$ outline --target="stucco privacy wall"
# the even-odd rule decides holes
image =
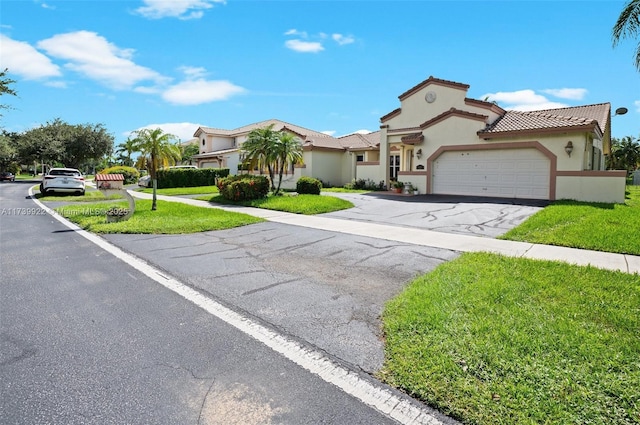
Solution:
[[[625,203],[625,191],[626,171],[585,171],[583,172],[558,172],[556,183],[556,195],[557,199],[566,199],[577,200],[587,202],[614,203]]]
[[[319,179],[324,182],[332,185],[339,186],[343,185],[347,182],[343,177],[343,169],[348,170],[343,161],[348,161],[348,155],[338,151],[315,149],[314,150],[305,152],[304,158],[306,166],[305,175]]]
[[[356,168],[355,179],[359,179],[370,180],[377,184],[379,182],[385,178],[380,177],[379,168],[380,167],[379,162],[375,162],[367,162],[357,163]]]

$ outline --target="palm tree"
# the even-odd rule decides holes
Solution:
[[[164,133],[162,129],[158,128],[154,129],[143,129],[135,131],[135,150],[141,154],[138,160],[137,164],[139,168],[147,168],[151,178],[153,190],[152,207],[152,211],[157,210],[157,201],[156,197],[157,185],[157,172],[160,168],[175,164],[175,162],[180,160],[180,148],[176,143],[179,139],[172,134]]]
[[[640,164],[640,143],[632,137],[627,136],[620,139],[613,138],[612,140],[611,153],[608,158],[608,168],[611,169],[626,170],[629,172],[636,170]]]
[[[614,48],[618,44],[620,40],[625,38],[639,35],[640,29],[640,0],[630,0],[623,9],[612,31],[613,44]],[[640,72],[640,43],[639,41],[635,54],[635,66]]]
[[[279,132],[273,130],[273,124],[266,127],[252,130],[248,135],[247,140],[243,142],[241,149],[241,153],[243,157],[243,165],[248,166],[249,170],[257,168],[262,172],[266,166],[271,183],[271,191],[275,190],[274,182],[273,151],[279,136]]]
[[[640,144],[634,141],[632,137],[627,136],[623,137],[616,152],[616,156],[619,158],[621,166],[625,169],[630,172],[638,168],[638,163],[640,163]]]
[[[199,148],[198,144],[191,143],[187,145],[181,145],[181,153],[182,161],[188,161],[188,165],[192,165],[193,159],[195,155],[199,154]]]
[[[280,190],[283,174],[286,167],[293,167],[297,164],[302,163],[303,155],[303,149],[300,139],[290,133],[284,132],[280,132],[279,138],[275,144],[273,152],[274,164],[279,176],[278,185],[274,193],[278,194]]]
[[[119,144],[116,149],[115,153],[119,155],[119,159],[123,165],[130,166],[134,165],[131,156],[136,150],[136,140],[129,138],[124,142]]]

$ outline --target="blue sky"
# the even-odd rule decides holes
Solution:
[[[379,128],[379,118],[399,106],[398,95],[431,76],[469,84],[468,97],[494,100],[505,109],[529,110],[609,102],[613,109],[627,106],[629,113],[613,118],[612,136],[640,136],[640,74],[632,64],[637,40],[625,40],[613,49],[610,31],[626,1],[283,1],[207,0],[139,1],[2,0],[0,7],[0,69],[8,68],[19,97],[2,96],[1,101],[14,109],[4,111],[0,126],[17,133],[58,118],[72,124],[103,123],[120,144],[135,129],[158,126],[186,141],[199,125],[228,129],[273,118],[337,136]]]

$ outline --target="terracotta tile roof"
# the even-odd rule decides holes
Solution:
[[[396,108],[396,109],[383,116],[380,118],[380,122],[384,122],[391,118],[400,114],[401,112],[401,108]]]
[[[401,137],[401,142],[405,144],[413,144],[420,143],[424,140],[424,136],[421,132],[419,133],[414,133]]]
[[[610,112],[610,103],[599,104],[534,111],[508,111],[487,128],[478,132],[479,136],[485,138],[495,137],[500,135],[511,136],[519,133],[526,134],[538,132],[564,131],[574,129],[597,130],[602,133],[607,129]]]
[[[455,116],[483,121],[487,119],[486,115],[479,114],[461,110],[454,108],[450,108],[450,109],[426,121],[420,125],[420,129],[424,129],[437,123],[442,121],[447,118],[451,116]]]
[[[215,157],[229,153],[235,152],[238,151],[238,148],[230,148],[232,149],[227,149],[210,152],[194,155],[193,158],[197,159],[201,159],[206,158]]]
[[[337,140],[344,149],[351,150],[355,150],[378,149],[380,144],[380,131],[377,131],[365,134],[355,133],[343,136],[337,139]]]
[[[96,174],[94,178],[95,181],[124,181],[125,179],[123,174]]]
[[[233,137],[246,134],[255,129],[266,127],[273,124],[273,129],[276,131],[280,131],[286,129],[298,135],[302,138],[311,136],[315,138],[332,138],[329,135],[299,126],[275,119],[267,120],[243,126],[232,130],[228,130],[208,127],[200,127],[196,132],[201,131],[208,134],[212,134]]]
[[[467,84],[446,80],[440,79],[439,79],[432,76],[413,87],[408,90],[399,96],[399,99],[402,100],[419,90],[426,86],[431,84],[435,84],[444,86],[463,90],[467,90],[470,86]]]

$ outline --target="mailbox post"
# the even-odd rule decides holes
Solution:
[[[111,214],[107,213],[106,218],[108,222],[126,221],[133,215],[135,208],[135,201],[133,198],[124,187],[124,175],[120,174],[95,174],[95,181],[97,189],[106,197],[107,197],[113,194],[120,194],[128,201],[129,207],[123,215],[117,214]]]

